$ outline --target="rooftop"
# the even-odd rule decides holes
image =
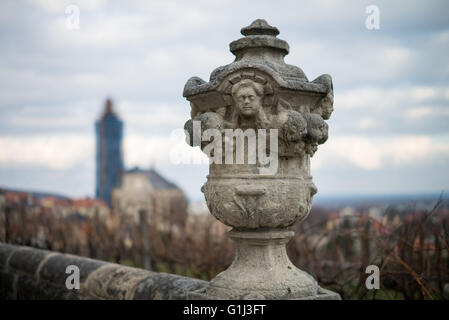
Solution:
[[[135,167],[131,169],[124,172],[126,173],[137,174],[142,174],[147,176],[150,183],[154,189],[161,189],[159,190],[168,189],[175,189],[180,190],[178,186],[175,184],[167,180],[159,174],[156,170],[152,168],[147,170],[143,169],[138,168],[140,167]]]

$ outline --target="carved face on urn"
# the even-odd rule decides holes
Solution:
[[[235,85],[232,89],[232,94],[235,104],[236,110],[238,114],[244,117],[253,117],[257,115],[262,108],[263,98],[263,87],[259,84],[247,79],[240,82]]]
[[[247,126],[249,123],[257,127],[264,127],[268,121],[267,120],[263,107],[264,89],[262,85],[251,80],[246,79],[239,82],[232,87],[232,95],[234,102],[234,111],[233,122],[235,127]]]
[[[240,88],[236,94],[236,106],[240,115],[247,117],[255,116],[259,111],[262,105],[262,97],[258,96],[254,89],[250,87],[244,87]]]

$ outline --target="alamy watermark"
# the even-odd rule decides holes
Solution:
[[[365,285],[368,290],[377,289],[375,290],[380,289],[380,271],[378,266],[374,265],[368,265],[366,269],[365,273],[370,274],[367,278],[365,282]]]
[[[80,289],[80,270],[78,266],[74,265],[68,265],[66,268],[65,273],[70,275],[66,278],[65,285],[67,289],[72,290],[76,289],[76,290]]]
[[[380,28],[380,11],[378,6],[376,5],[370,5],[366,7],[365,12],[365,13],[369,15],[366,17],[365,23],[365,27],[369,30],[379,30]]]
[[[210,164],[253,164],[258,166],[259,170],[259,174],[268,175],[272,175],[276,174],[278,167],[278,129],[269,129],[267,135],[267,129],[256,129],[249,128],[245,130],[239,129],[225,129],[222,131],[212,128],[201,131],[201,121],[193,120],[193,125],[192,132],[184,131],[187,144],[194,146],[201,146],[203,152],[208,156]],[[184,154],[177,154],[177,150],[172,150],[170,156],[173,163],[197,163],[194,158]],[[267,146],[267,140],[269,140],[269,149]]]
[[[78,6],[71,4],[73,5],[68,5],[65,10],[65,14],[67,15],[65,23],[67,28],[70,30],[76,30],[80,29],[80,9]]]

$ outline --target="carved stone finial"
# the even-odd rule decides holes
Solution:
[[[270,25],[263,19],[256,19],[256,20],[252,22],[249,26],[243,27],[241,30],[241,34],[246,36],[255,35],[265,35],[276,36],[279,34],[279,30],[277,28]]]
[[[248,49],[253,48],[259,48],[263,47],[278,51],[282,56],[282,57],[289,53],[289,47],[287,42],[276,37],[279,33],[279,30],[275,27],[269,25],[265,20],[261,19],[257,19],[250,25],[241,29],[241,33],[246,37],[244,37],[235,41],[231,42],[230,47],[230,51],[240,59],[242,49],[243,50],[248,51]]]
[[[300,67],[286,64],[283,59],[289,49],[287,42],[278,38],[279,30],[259,18],[240,31],[245,37],[232,42],[229,49],[236,55],[235,61],[212,71],[209,83],[197,77],[190,78],[185,85],[183,95],[190,101],[191,117],[184,126],[187,136],[187,142],[192,146],[199,146],[211,161],[207,181],[202,188],[211,214],[223,223],[233,228],[229,235],[237,244],[236,258],[231,266],[212,280],[204,293],[190,293],[192,298],[208,298],[243,299],[256,296],[271,299],[291,299],[340,298],[336,294],[323,290],[311,276],[293,266],[286,254],[285,245],[293,234],[287,228],[305,219],[309,214],[313,196],[317,191],[310,174],[310,159],[328,136],[328,126],[325,121],[330,117],[333,110],[333,91],[332,80],[329,75],[322,75],[310,83]]]

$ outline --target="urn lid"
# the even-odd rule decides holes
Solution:
[[[270,25],[263,19],[257,19],[248,26],[241,28],[241,34],[246,36],[230,43],[230,51],[239,59],[240,51],[246,50],[249,48],[259,48],[263,50],[263,48],[267,49],[270,48],[274,50],[279,51],[282,57],[289,53],[289,46],[287,42],[276,37],[279,33],[279,30],[277,28]]]
[[[256,19],[256,20],[252,22],[249,26],[243,27],[241,30],[241,34],[246,36],[253,35],[267,35],[276,36],[279,34],[279,30],[277,28],[270,25],[263,19]]]
[[[230,50],[236,57],[234,61],[229,64],[217,68],[211,73],[209,83],[198,77],[191,77],[184,86],[183,96],[190,101],[207,96],[214,97],[214,103],[218,108],[226,103],[217,95],[222,94],[216,91],[222,83],[226,81],[226,78],[236,73],[245,72],[249,70],[261,72],[272,78],[281,89],[287,89],[297,95],[309,94],[319,96],[325,96],[332,88],[332,82],[330,76],[323,75],[310,82],[300,67],[284,63],[284,56],[289,53],[289,46],[287,42],[276,37],[279,33],[278,28],[270,25],[264,19],[258,19],[240,30],[243,37],[230,43]],[[202,102],[197,102],[201,109]]]

